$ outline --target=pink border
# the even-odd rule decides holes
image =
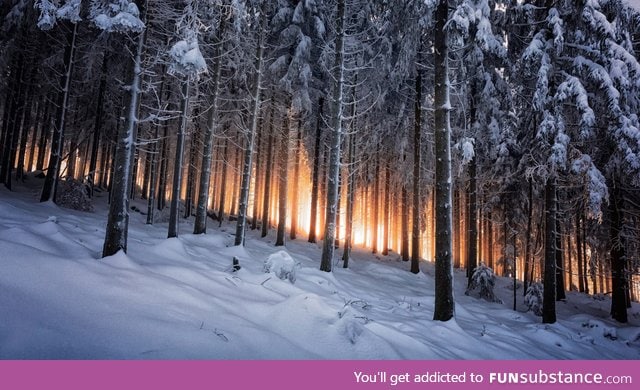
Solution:
[[[40,390],[57,389],[73,390],[78,389],[104,390],[145,389],[279,389],[331,390],[354,389],[460,389],[489,388],[558,389],[562,388],[637,389],[640,383],[639,361],[0,361],[0,389]],[[488,381],[492,372],[519,374],[535,373],[554,374],[559,371],[564,373],[601,374],[605,376],[628,376],[634,383],[628,384],[535,384],[499,384],[495,375],[493,385]],[[433,380],[435,372],[442,378],[451,375],[465,373],[465,383],[418,383],[412,382],[416,374],[425,374],[424,379],[430,379],[425,373],[430,373]],[[357,383],[353,372],[361,372],[375,375],[377,383]],[[485,377],[483,383],[471,383],[469,377],[471,373]],[[410,383],[399,383],[392,385],[390,376],[395,373],[400,380],[409,379]]]

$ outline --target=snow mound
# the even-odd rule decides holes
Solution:
[[[279,251],[272,254],[265,260],[263,269],[265,273],[272,273],[282,280],[289,280],[292,284],[295,283],[296,277],[296,269],[298,264],[286,251]]]

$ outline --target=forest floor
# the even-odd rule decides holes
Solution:
[[[496,292],[505,304],[492,303],[464,294],[466,279],[463,270],[455,270],[456,319],[444,323],[432,321],[434,293],[433,264],[423,261],[420,274],[413,275],[395,253],[381,258],[364,250],[355,250],[349,269],[336,265],[331,273],[319,271],[320,246],[301,239],[287,242],[286,248],[273,247],[273,235],[261,240],[257,232],[249,231],[245,248],[232,247],[235,223],[218,225],[210,219],[208,235],[191,235],[193,219],[182,219],[179,238],[167,239],[167,223],[145,224],[146,216],[132,211],[127,252],[101,259],[107,213],[106,194],[97,196],[94,212],[82,212],[61,208],[52,203],[38,203],[39,180],[31,177],[13,193],[0,188],[0,359],[640,359],[640,306],[635,302],[629,312],[630,324],[619,324],[609,318],[609,298],[571,292],[565,302],[558,302],[558,322],[548,326],[524,307],[521,283],[517,292],[518,310],[513,311],[513,280],[498,277]],[[265,262],[269,257],[275,267],[287,271],[288,253],[295,263],[295,280],[281,279],[273,272],[265,273]],[[232,257],[238,256],[242,269],[233,272]],[[133,204],[144,210],[143,201]]]

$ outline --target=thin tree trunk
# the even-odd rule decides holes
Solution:
[[[406,187],[406,183],[403,183],[401,191],[402,214],[401,231],[401,256],[403,261],[409,261],[410,256],[409,253],[409,233],[408,229],[409,225],[409,200],[408,191]]]
[[[58,106],[58,115],[53,134],[50,157],[46,176],[40,200],[42,202],[53,201],[55,198],[62,155],[63,141],[65,126],[65,119],[68,105],[73,67],[73,60],[75,55],[77,32],[78,26],[75,22],[68,38],[68,44],[65,49],[64,60],[64,66],[65,72],[62,76],[62,91],[60,92]],[[108,256],[103,253],[103,257]]]
[[[413,182],[412,226],[411,272],[415,274],[420,272],[419,266],[420,256],[420,218],[421,214],[420,201],[421,152],[422,136],[422,75],[418,64],[416,64],[415,96],[414,109],[414,127]]]
[[[186,77],[182,82],[182,87],[180,123],[178,130],[176,145],[174,169],[172,184],[172,189],[168,233],[168,238],[178,237],[178,217],[180,202],[182,179],[184,144],[187,128],[190,93],[190,82]]]
[[[96,109],[93,135],[88,177],[90,189],[89,195],[93,198],[95,183],[97,162],[101,131],[103,119],[103,106],[104,96],[106,89],[106,82],[108,67],[108,65],[106,53],[103,58],[101,77],[96,104]]]
[[[279,184],[278,188],[279,192],[278,197],[278,222],[275,246],[283,246],[285,242],[286,219],[287,207],[288,179],[288,173],[290,142],[290,137],[291,127],[293,120],[291,117],[290,111],[286,111],[284,121],[282,139],[280,140],[279,161],[279,173],[278,180]]]
[[[302,129],[301,120],[299,120],[296,141],[294,166],[293,187],[291,207],[290,226],[290,239],[295,240],[297,235],[297,231],[299,212],[299,180],[301,159],[300,158],[302,146]]]
[[[555,179],[552,177],[547,179],[545,190],[545,250],[544,273],[543,313],[543,323],[556,323],[556,264],[557,260],[556,255],[556,222],[557,199]]]
[[[389,158],[387,158],[385,168],[385,177],[384,200],[383,220],[384,224],[383,227],[384,231],[383,234],[383,238],[382,255],[386,256],[389,254],[390,228],[390,220],[391,186],[391,180],[390,163]]]
[[[564,277],[565,271],[563,253],[562,239],[561,226],[559,222],[556,222],[556,301],[562,301],[566,300]]]
[[[345,234],[344,250],[342,258],[343,262],[343,268],[348,268],[352,245],[354,208],[356,185],[355,162],[356,146],[356,135],[354,127],[353,125],[349,139],[348,160],[347,198],[346,209]]]
[[[332,97],[332,125],[329,170],[327,186],[327,198],[324,238],[321,260],[320,270],[330,272],[332,268],[332,262],[334,251],[334,242],[336,234],[336,225],[339,179],[342,131],[343,94],[344,74],[344,34],[345,0],[337,0],[337,7],[336,29],[335,48],[335,58],[333,70],[333,79],[334,81]]]
[[[252,95],[253,106],[251,127],[247,135],[246,140],[244,154],[244,164],[242,174],[242,180],[239,201],[239,207],[235,239],[235,246],[244,245],[245,228],[247,215],[252,172],[255,137],[257,130],[259,121],[261,105],[261,92],[263,73],[263,54],[265,49],[264,44],[265,26],[267,18],[263,11],[261,18],[260,36],[257,49],[255,67],[256,75],[256,79],[253,86]]]
[[[469,197],[468,212],[468,218],[467,259],[467,264],[466,266],[468,282],[468,287],[470,286],[473,274],[478,265],[478,255],[477,251],[478,235],[478,223],[477,216],[478,212],[477,207],[477,161],[475,155],[469,163],[468,167],[469,173],[469,182],[468,193]]]
[[[222,172],[219,196],[218,221],[219,222],[218,226],[221,227],[224,220],[226,195],[227,180],[228,170],[229,148],[229,139],[225,137],[225,142],[223,152],[223,161],[221,167]]]
[[[262,221],[261,232],[261,237],[266,237],[269,230],[269,216],[271,191],[272,181],[273,151],[274,135],[273,137],[274,115],[275,108],[273,106],[270,111],[270,115],[268,129],[268,137],[267,152],[265,168],[264,190],[263,199]]]
[[[321,151],[322,147],[321,142],[321,128],[324,99],[321,96],[318,103],[318,111],[316,125],[315,143],[313,164],[312,185],[310,219],[309,235],[308,240],[311,244],[316,242],[316,227],[318,212],[318,199],[320,183],[320,175]]]
[[[531,256],[531,239],[532,231],[533,209],[533,183],[530,179],[528,189],[528,199],[527,222],[527,226],[525,234],[525,255],[524,264],[523,287],[523,295],[526,295],[528,287],[529,277],[530,270]]]
[[[378,236],[379,214],[379,202],[380,162],[380,156],[379,147],[377,147],[375,155],[374,178],[374,186],[372,196],[373,209],[372,226],[372,253],[377,253],[378,249]]]

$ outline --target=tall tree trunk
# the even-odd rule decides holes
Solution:
[[[565,286],[564,279],[564,273],[565,271],[563,253],[562,238],[561,227],[559,222],[557,220],[556,225],[556,290],[556,300],[561,301],[566,300]]]
[[[557,207],[557,199],[555,178],[551,177],[547,179],[545,190],[545,251],[544,270],[543,317],[543,323],[556,323],[556,260],[556,227],[557,219],[556,215]]]
[[[200,135],[201,131],[197,118],[194,122],[194,128],[190,138],[191,146],[189,152],[189,162],[187,172],[186,192],[185,203],[184,218],[190,217],[193,213],[195,185],[196,183],[196,170],[197,168],[196,163],[197,147],[199,144],[198,136]],[[195,111],[193,117],[198,118],[199,114]]]
[[[316,128],[315,143],[313,164],[312,181],[311,206],[310,215],[310,222],[308,242],[312,243],[316,243],[316,228],[318,212],[318,202],[320,182],[320,177],[321,151],[322,147],[321,142],[321,128],[324,99],[321,96],[318,103],[318,111],[316,121]]]
[[[406,189],[407,184],[403,182],[401,192],[401,199],[402,207],[401,211],[402,215],[401,230],[401,257],[403,261],[409,261],[410,256],[409,253],[409,233],[408,229],[409,225],[409,197],[407,187]]]
[[[36,161],[36,171],[43,171],[46,154],[47,146],[51,131],[53,127],[52,125],[51,104],[46,96],[43,100],[43,104],[45,104],[45,112],[43,117],[43,121],[41,125],[40,135],[38,142],[38,153]]]
[[[344,249],[342,258],[343,262],[343,268],[348,268],[352,245],[354,208],[356,185],[355,162],[356,146],[356,138],[355,127],[352,122],[351,133],[349,137],[348,156],[348,168],[347,189],[346,212]]]
[[[324,238],[321,260],[320,270],[330,272],[331,270],[334,251],[334,242],[336,234],[336,225],[339,179],[342,131],[343,94],[344,74],[344,36],[345,0],[337,0],[337,7],[336,29],[335,48],[335,59],[333,67],[333,77],[334,83],[332,97],[332,124],[329,170],[327,186],[327,198]]]
[[[225,140],[223,151],[223,161],[221,165],[222,174],[221,175],[221,180],[219,196],[219,201],[218,216],[219,228],[223,224],[226,204],[225,203],[226,199],[228,167],[229,153],[229,141],[228,136]]]
[[[190,82],[186,76],[182,83],[182,88],[180,122],[177,135],[175,156],[174,169],[172,184],[170,211],[168,233],[168,238],[178,237],[178,216],[180,204],[180,200],[182,181],[182,176],[184,152],[184,143],[187,129],[188,115],[190,96]]]
[[[386,256],[389,254],[390,236],[390,218],[391,188],[391,184],[390,163],[389,158],[387,158],[385,168],[385,180],[384,197],[383,220],[383,238],[382,255]]]
[[[468,287],[470,286],[473,274],[478,265],[478,255],[477,251],[478,239],[478,223],[477,216],[478,212],[477,207],[477,161],[475,155],[469,163],[468,168],[469,179],[468,194],[469,199],[468,208],[468,215],[467,262],[466,266],[468,282]]]
[[[57,187],[58,179],[62,157],[63,139],[64,135],[65,121],[69,98],[73,66],[73,60],[75,55],[77,32],[78,26],[75,22],[72,29],[67,38],[68,43],[65,49],[64,60],[64,67],[65,71],[62,77],[61,83],[62,89],[59,95],[57,120],[54,129],[50,157],[47,172],[43,186],[40,201],[43,202],[54,200]]]
[[[101,76],[96,104],[96,109],[93,133],[91,153],[89,167],[89,195],[93,198],[96,178],[95,174],[97,166],[98,150],[100,142],[103,117],[103,109],[104,95],[106,90],[106,86],[108,66],[108,60],[105,52],[101,68]]]
[[[268,140],[266,161],[265,168],[264,190],[263,197],[262,223],[261,230],[261,237],[267,236],[269,229],[269,216],[272,181],[273,151],[274,135],[273,137],[274,115],[275,107],[271,107],[268,128]]]
[[[420,272],[419,266],[420,256],[420,218],[421,214],[420,201],[421,154],[422,134],[422,75],[418,64],[416,64],[415,94],[414,111],[414,125],[413,184],[412,226],[411,272],[415,274]]]
[[[624,238],[622,233],[623,225],[623,212],[624,202],[620,182],[616,177],[608,187],[612,189],[609,210],[611,216],[610,235],[610,246],[611,288],[611,312],[612,318],[621,323],[625,323],[628,321],[627,308],[627,264]]]
[[[261,92],[263,73],[263,54],[265,49],[264,43],[266,16],[263,11],[261,18],[261,23],[259,40],[257,49],[255,66],[256,76],[253,87],[252,94],[252,101],[253,103],[251,127],[246,135],[244,155],[244,164],[242,174],[242,180],[239,201],[239,208],[236,228],[235,245],[244,245],[245,228],[247,216],[253,159],[255,139],[259,121],[261,106]]]
[[[162,191],[161,190],[157,182],[159,157],[160,129],[160,125],[157,123],[154,124],[154,140],[151,145],[149,177],[149,194],[147,200],[147,215],[146,224],[153,224],[154,220],[156,197],[156,189],[158,186],[158,191]],[[164,99],[168,100],[169,96],[164,97],[164,89],[166,81],[166,70],[164,66],[162,68],[162,77],[159,88],[158,94],[160,101],[159,103],[161,107]]]
[[[531,256],[531,239],[532,231],[533,209],[533,182],[529,179],[528,188],[528,199],[527,222],[527,226],[525,234],[525,256],[524,263],[523,286],[523,295],[526,295],[528,287],[529,277],[530,269],[530,265],[532,261]]]
[[[37,106],[36,115],[35,117],[36,119],[30,142],[30,153],[26,168],[29,172],[33,170],[34,163],[37,150],[36,146],[38,142],[38,136],[41,132],[43,128],[43,122],[47,112],[43,112],[43,107],[45,104],[45,99],[42,97],[40,97]]]
[[[264,110],[261,110],[261,114],[259,120],[258,131],[256,135],[257,139],[255,170],[255,184],[253,192],[254,196],[251,226],[251,230],[256,230],[258,225],[258,221],[260,205],[260,195],[262,192],[263,183],[262,182],[263,177],[261,172],[262,162],[263,140],[265,131],[264,130]]]
[[[295,157],[294,166],[293,187],[291,207],[292,208],[290,218],[290,239],[295,240],[297,235],[297,231],[299,212],[299,182],[301,158],[300,158],[302,146],[302,126],[300,118],[298,125],[297,133],[295,151],[294,149]]]
[[[278,180],[279,184],[278,189],[278,222],[275,246],[283,246],[285,242],[286,220],[287,206],[288,180],[288,174],[291,126],[294,121],[291,117],[291,108],[285,114],[282,137],[280,141],[279,160],[279,171]],[[290,108],[290,101],[288,105]]]
[[[445,27],[449,16],[448,0],[439,0],[435,13],[436,17],[435,36],[434,40],[435,54],[434,62],[435,68],[435,93],[434,97],[435,113],[435,146],[436,168],[435,187],[436,199],[436,240],[435,281],[435,291],[434,320],[447,321],[454,317],[455,305],[453,297],[452,237],[452,200],[451,185],[452,181],[451,164],[451,142],[450,113],[451,106],[449,94],[448,33]]]
[[[378,246],[379,206],[379,201],[380,163],[380,151],[379,146],[376,149],[375,157],[374,176],[374,183],[372,197],[373,208],[372,225],[372,253],[376,254],[378,250]]]
[[[129,200],[128,195],[131,184],[131,167],[135,146],[136,133],[138,118],[137,120],[140,92],[140,83],[142,72],[142,56],[144,47],[146,30],[142,30],[138,37],[137,48],[133,64],[133,77],[130,87],[130,98],[127,117],[125,126],[119,127],[115,155],[115,166],[111,189],[110,204],[102,256],[107,257],[115,254],[120,250],[127,251],[127,246],[129,215]],[[144,1],[144,8],[143,12],[146,16],[146,1]]]
[[[581,211],[576,216],[576,243],[577,255],[578,291],[582,293],[585,291],[584,281],[585,282],[583,271],[583,261],[582,242],[581,217]]]
[[[9,107],[6,112],[6,118],[3,124],[4,131],[2,140],[2,159],[0,165],[0,179],[7,189],[11,190],[11,174],[14,162],[13,158],[19,135],[21,113],[24,108],[24,90],[26,87],[26,83],[24,79],[24,75],[26,71],[24,68],[24,56],[20,55],[12,70],[12,88],[8,98],[9,102]]]

